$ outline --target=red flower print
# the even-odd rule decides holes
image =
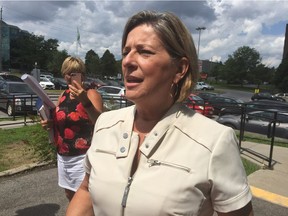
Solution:
[[[61,122],[59,121],[64,121],[66,116],[65,112],[64,111],[60,111],[56,113],[56,114],[57,121]]]
[[[68,116],[71,120],[75,121],[79,121],[80,120],[80,116],[79,113],[75,112],[71,112]]]
[[[66,143],[61,143],[63,144],[58,146],[58,151],[60,154],[64,154],[69,152],[68,144]]]
[[[59,101],[61,104],[66,98],[66,96],[62,96]]]
[[[75,148],[80,149],[87,149],[87,140],[86,140],[82,138],[78,138],[75,143]]]
[[[76,110],[83,119],[88,119],[88,115],[86,111],[85,110],[85,109],[82,104],[83,103],[79,103],[76,107]]]
[[[70,140],[74,138],[75,134],[74,131],[69,128],[66,128],[64,131],[64,138],[66,139],[70,139]]]

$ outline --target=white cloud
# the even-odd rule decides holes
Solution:
[[[206,59],[224,62],[236,49],[242,46],[248,46],[257,50],[261,56],[264,64],[277,67],[282,59],[286,24],[288,23],[287,13],[288,9],[287,1],[269,0],[258,1],[236,0],[183,1],[119,1],[113,0],[99,1],[57,1],[0,1],[3,8],[3,19],[6,23],[17,26],[22,29],[38,35],[43,35],[46,39],[51,38],[55,38],[59,40],[59,49],[66,49],[69,54],[76,54],[76,45],[77,27],[79,28],[81,37],[81,48],[78,47],[79,54],[83,59],[86,52],[92,49],[101,57],[107,48],[113,53],[118,60],[121,56],[120,50],[122,33],[125,23],[129,16],[142,9],[149,9],[161,11],[172,11],[180,17],[190,30],[194,39],[195,45],[197,48],[199,32],[195,30],[199,26],[204,26],[207,28],[201,32],[200,51],[200,59]],[[274,34],[263,33],[265,28]],[[277,32],[273,30],[277,24]]]

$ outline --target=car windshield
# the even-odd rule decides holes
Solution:
[[[28,85],[20,83],[16,83],[14,84],[15,83],[9,85],[9,92],[12,93],[24,93],[33,94],[33,91],[32,90]]]

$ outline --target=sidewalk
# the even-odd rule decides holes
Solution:
[[[261,165],[262,169],[259,170],[249,175],[248,179],[253,195],[258,198],[281,205],[288,208],[288,148],[283,147],[273,146],[273,151],[271,168],[268,167],[268,161],[266,161],[253,155],[246,151],[242,152],[241,156],[257,164]],[[247,142],[242,142],[241,147],[249,149],[268,157],[270,153],[270,145],[266,145],[262,144]]]

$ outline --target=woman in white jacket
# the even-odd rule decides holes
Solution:
[[[149,11],[141,11],[130,18],[125,27],[122,40],[122,69],[126,91],[126,97],[136,104],[133,106],[101,114],[96,123],[91,147],[88,151],[85,160],[86,177],[69,206],[67,216],[83,215],[132,216],[186,215],[211,216],[216,212],[221,216],[253,216],[251,201],[252,197],[240,157],[236,138],[233,130],[203,116],[185,107],[181,102],[186,99],[197,80],[197,57],[194,44],[190,33],[177,16],[170,13],[160,13]]]

